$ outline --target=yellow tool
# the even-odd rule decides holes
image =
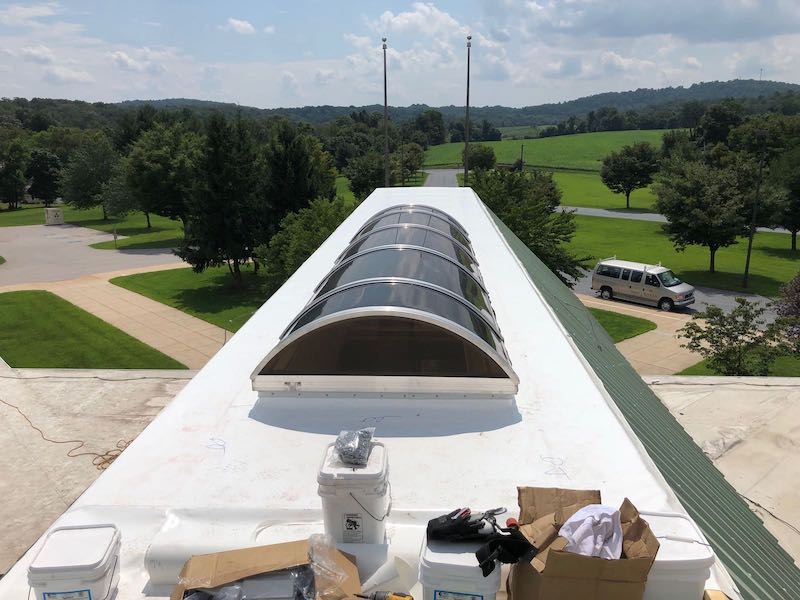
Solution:
[[[369,600],[414,600],[410,594],[400,592],[382,591],[375,591],[368,595],[356,594],[357,597]]]

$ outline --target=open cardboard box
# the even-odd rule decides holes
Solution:
[[[565,489],[520,487],[518,493],[520,531],[540,550],[532,562],[521,562],[512,566],[507,583],[509,597],[514,600],[639,600],[643,598],[647,577],[659,548],[659,544],[646,521],[640,517],[638,511],[627,498],[620,509],[623,538],[623,557],[617,560],[589,557],[565,551],[566,540],[557,535],[562,524],[580,508],[601,502],[600,492],[595,490],[569,490]]]
[[[178,585],[173,590],[169,600],[182,600],[186,592],[191,590],[214,588],[235,582],[250,577],[299,567],[310,564],[310,545],[308,539],[292,542],[193,556],[186,562],[180,574]],[[318,600],[340,600],[344,598],[353,598],[361,589],[357,567],[354,558],[332,547],[327,555],[346,576],[339,585],[325,580],[325,574],[318,571],[315,575],[317,589],[330,590],[323,595],[317,593]]]

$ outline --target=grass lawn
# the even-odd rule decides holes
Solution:
[[[676,252],[658,223],[598,217],[576,216],[577,231],[569,246],[570,250],[580,256],[588,254],[598,259],[615,255],[621,259],[637,261],[654,264],[660,261],[675,272],[677,276],[694,285],[738,291],[747,291],[773,297],[777,296],[781,285],[794,277],[800,268],[800,252],[791,252],[789,235],[776,233],[758,233],[755,237],[751,268],[750,287],[746,290],[741,289],[741,278],[745,260],[746,240],[742,239],[739,244],[718,250],[716,258],[716,274],[708,273],[709,254],[706,247],[690,246],[683,252]]]
[[[637,336],[651,330],[656,329],[656,324],[651,321],[600,309],[592,308],[588,309],[610,336],[615,343]]]
[[[663,130],[635,130],[631,131],[602,132],[551,137],[526,140],[506,140],[491,142],[481,142],[494,148],[499,163],[511,164],[520,157],[520,146],[524,144],[524,158],[526,165],[553,168],[599,171],[601,160],[609,153],[625,145],[640,141],[646,141],[660,147]],[[462,157],[463,143],[450,143],[430,147],[426,153],[425,166],[462,165]]]
[[[769,376],[784,377],[800,377],[800,357],[790,356],[784,356],[778,358],[773,364],[769,372]],[[708,368],[705,360],[704,360],[678,373],[678,375],[712,376],[716,374]]]
[[[237,331],[267,299],[263,290],[263,279],[254,275],[249,267],[243,274],[243,285],[240,289],[233,286],[233,280],[226,266],[207,270],[202,273],[194,273],[190,268],[181,268],[114,278],[111,283],[148,297],[159,302],[173,307],[230,331]]]
[[[514,126],[498,127],[498,128],[502,135],[502,139],[518,139],[535,138],[543,127],[538,126],[524,125],[519,126]]]
[[[355,197],[349,186],[349,181],[346,177],[342,176],[337,176],[335,182],[336,190],[336,194],[346,200],[351,204],[355,204]]]
[[[615,194],[606,187],[597,173],[558,171],[553,175],[563,194],[562,204],[566,206],[611,209],[626,211],[624,195]],[[631,195],[631,212],[654,212],[655,197],[648,187],[634,191]]]
[[[50,292],[42,291],[20,291],[0,294],[0,355],[13,368],[89,368],[140,369],[185,369],[185,366]]]

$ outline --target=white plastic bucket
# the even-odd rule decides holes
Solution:
[[[661,545],[648,577],[644,596],[644,600],[702,600],[706,583],[710,575],[710,570],[715,561],[715,554],[696,525],[688,516],[677,513],[665,513],[640,511],[641,515],[647,522]]]
[[[501,584],[501,568],[499,563],[488,577],[484,578],[475,553],[481,545],[481,542],[463,543],[452,543],[437,541],[430,541],[426,539],[423,543],[420,555],[419,568],[419,580],[423,587],[423,600],[494,600]]]
[[[333,443],[327,447],[318,474],[318,492],[322,501],[325,532],[330,535],[339,543],[384,544],[386,519],[390,510],[390,498],[388,478],[388,460],[386,448],[379,442],[373,442],[367,465],[363,467],[355,467],[341,463]]]
[[[110,600],[115,594],[119,579],[119,555],[122,537],[114,524],[57,527],[47,535],[41,548],[28,568],[28,580],[35,593],[36,600]]]

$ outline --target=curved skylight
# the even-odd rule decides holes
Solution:
[[[260,391],[279,391],[287,387],[314,392],[398,392],[506,396],[516,392],[518,379],[511,366],[465,227],[442,210],[422,205],[404,205],[387,208],[368,219],[316,288],[313,296],[283,333],[279,343],[253,373],[254,388]]]

